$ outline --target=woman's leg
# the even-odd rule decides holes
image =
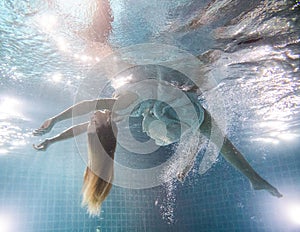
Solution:
[[[262,189],[266,190],[276,197],[282,197],[282,196],[275,187],[274,187],[265,180],[252,168],[248,162],[237,148],[232,144],[228,138],[224,135],[219,127],[214,128],[214,133],[224,137],[224,141],[221,148],[219,147],[222,155],[230,164],[243,174],[250,180],[252,187],[256,190]],[[213,139],[210,135],[211,127],[212,129],[212,124],[217,125],[216,123],[209,113],[205,110],[204,122],[200,127],[200,131],[207,137]]]

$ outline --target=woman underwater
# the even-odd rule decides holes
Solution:
[[[123,128],[117,128],[115,121],[119,120],[114,111],[114,106],[120,104],[127,106],[134,104],[136,99],[132,95],[132,93],[125,92],[125,94],[118,95],[116,98],[107,98],[81,101],[55,116],[48,119],[37,129],[32,134],[39,136],[49,132],[55,124],[63,120],[89,113],[95,111],[90,121],[80,124],[71,127],[54,137],[45,139],[42,143],[33,146],[35,149],[45,151],[50,145],[59,141],[71,138],[83,133],[87,131],[88,137],[88,166],[85,171],[83,187],[83,205],[87,205],[88,209],[91,214],[97,214],[102,203],[108,195],[112,186],[113,176],[113,164],[114,156],[117,140],[117,131]],[[176,142],[181,138],[177,135],[176,127],[171,127],[176,123],[174,118],[170,118],[166,108],[146,101],[137,110],[143,117],[142,127],[149,137],[155,140],[157,145],[166,145]],[[234,167],[248,178],[254,190],[265,190],[274,196],[278,197],[282,197],[278,190],[261,177],[250,165],[237,148],[236,148],[225,135],[223,144],[219,148],[224,158]],[[203,120],[198,129],[205,137],[210,138],[210,133],[214,120],[208,111],[200,106],[199,101],[197,104],[203,115]],[[170,127],[166,126],[168,137],[167,139],[159,137],[161,133],[151,132],[148,125],[153,121],[153,117],[160,122],[165,122],[170,121]],[[159,110],[164,113],[153,115],[152,110]],[[180,180],[185,173],[179,173],[178,178]],[[219,128],[219,135],[223,134]],[[160,141],[165,141],[164,144]]]
[[[88,164],[85,171],[82,191],[83,195],[82,204],[88,208],[89,213],[95,215],[99,213],[101,205],[108,195],[112,186],[114,171],[114,155],[117,142],[117,131],[123,128],[117,128],[116,124],[118,120],[114,115],[114,108],[116,104],[127,105],[133,104],[137,97],[130,94],[115,94],[114,98],[87,100],[78,103],[53,117],[48,119],[37,129],[32,133],[38,137],[49,132],[55,124],[61,121],[92,112],[94,113],[90,121],[70,127],[61,133],[51,138],[48,138],[39,144],[34,146],[35,150],[45,151],[51,144],[74,137],[80,134],[87,132],[88,138]],[[168,145],[172,143],[177,142],[180,138],[180,133],[174,125],[177,123],[160,105],[156,105],[148,101],[137,110],[137,114],[143,117],[142,130],[160,146]],[[274,196],[278,197],[282,197],[278,190],[261,177],[250,165],[240,152],[221,131],[218,127],[218,134],[224,137],[224,142],[219,148],[221,153],[226,160],[239,171],[248,178],[252,186],[256,190],[265,190]],[[110,9],[107,0],[99,1],[102,5],[101,10],[98,11],[106,24],[98,27],[99,22],[97,14],[94,19],[92,27],[87,33],[93,42],[106,43],[106,38],[110,31],[112,18],[109,13]],[[199,102],[193,102],[201,116],[201,121],[195,123],[199,125],[194,129],[199,131],[210,140],[212,125],[217,123],[208,111],[201,106]],[[154,121],[159,122],[168,123],[165,129],[168,135],[167,138],[161,138],[161,133],[157,132],[155,128],[148,126]],[[178,173],[178,179],[182,179],[186,173]],[[99,33],[95,28],[107,28]],[[161,109],[155,116],[153,110]],[[188,126],[192,126],[194,122],[187,122]],[[187,115],[185,118],[190,119]],[[155,88],[155,85],[151,87]]]

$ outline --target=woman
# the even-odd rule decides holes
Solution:
[[[90,122],[83,123],[72,127],[64,131],[58,135],[47,139],[38,145],[33,145],[36,150],[46,150],[48,146],[56,142],[76,136],[87,131],[88,135],[88,157],[89,161],[84,178],[83,191],[83,204],[88,206],[88,209],[91,214],[98,214],[101,204],[105,199],[109,193],[113,176],[113,162],[116,143],[116,125],[112,118],[112,111],[115,103],[119,100],[115,98],[87,100],[74,105],[61,113],[53,117],[46,120],[41,127],[33,132],[34,135],[42,135],[50,131],[53,126],[58,122],[69,118],[79,116],[87,113],[96,110]],[[225,137],[224,142],[220,148],[221,153],[226,160],[249,179],[252,186],[255,190],[265,190],[274,196],[278,197],[282,197],[278,190],[261,177],[250,165],[234,145]],[[207,110],[203,109],[204,117],[203,121],[199,128],[200,132],[205,136],[213,140],[210,136],[210,134],[214,120]],[[147,118],[146,112],[150,112],[147,109],[143,111],[143,117]],[[185,173],[179,173],[177,178],[182,179]],[[221,129],[217,128],[217,134],[222,135]],[[106,152],[109,155],[110,159],[106,156]],[[156,132],[154,136],[160,136]],[[124,100],[124,95],[121,99]],[[145,130],[148,128],[142,128]],[[158,140],[158,138],[152,138]]]
[[[82,115],[96,110],[90,122],[88,122],[76,125],[51,138],[46,139],[41,143],[33,147],[38,150],[45,150],[52,144],[56,142],[74,137],[85,132],[88,132],[88,158],[89,160],[84,177],[83,190],[83,205],[87,205],[88,209],[91,214],[98,214],[101,205],[109,193],[112,186],[113,172],[113,162],[116,143],[116,117],[112,117],[113,106],[116,102],[125,101],[120,105],[133,105],[131,100],[135,101],[138,97],[131,95],[121,95],[114,98],[89,100],[83,101],[71,107],[59,114],[45,121],[40,128],[34,131],[33,134],[38,136],[49,132],[57,122],[70,118]],[[248,178],[253,188],[257,190],[263,189],[277,197],[282,197],[278,190],[261,177],[250,165],[239,151],[227,138],[218,127],[214,129],[214,133],[220,136],[217,138],[211,137],[211,130],[216,123],[207,110],[203,109],[200,103],[196,103],[196,110],[199,117],[197,122],[192,118],[186,115],[183,119],[188,126],[199,129],[202,134],[216,144],[218,139],[224,138],[224,142],[219,148],[223,156],[227,161]],[[176,123],[177,119],[168,108],[160,103],[156,104],[148,101],[137,108],[136,112],[139,116],[143,116],[143,131],[154,140],[157,145],[162,146],[170,144],[178,141],[182,132],[178,130],[182,123]],[[97,13],[93,19],[92,27],[84,34],[92,41],[106,44],[106,40],[111,28],[112,17],[111,17],[109,4],[107,0],[103,0],[99,2]],[[182,181],[190,167],[188,167],[182,171],[178,173],[177,178]],[[147,83],[147,89],[152,86],[155,90],[157,86]]]

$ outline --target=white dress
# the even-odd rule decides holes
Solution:
[[[124,133],[124,128],[128,128],[129,117],[143,117],[142,124],[142,129],[150,138],[154,140],[156,145],[161,146],[167,145],[179,141],[181,137],[185,132],[198,130],[204,118],[204,110],[198,100],[196,92],[188,92],[178,88],[170,83],[163,80],[151,79],[147,79],[131,83],[127,83],[117,89],[114,96],[118,99],[115,104],[113,111],[113,119],[116,123],[118,128],[118,137],[128,136],[128,132]]]

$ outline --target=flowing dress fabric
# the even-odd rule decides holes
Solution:
[[[160,146],[168,145],[175,142],[178,142],[183,134],[188,131],[194,131],[198,130],[204,119],[204,110],[198,100],[197,94],[193,92],[186,92],[171,85],[165,81],[147,80],[142,82],[128,83],[115,91],[115,97],[118,99],[116,105],[113,116],[119,131],[119,136],[122,136],[122,128],[128,127],[128,117],[143,117],[142,122],[142,130]]]

